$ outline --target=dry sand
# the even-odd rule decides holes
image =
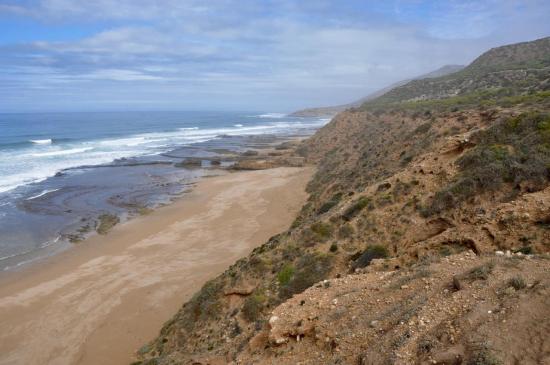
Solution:
[[[95,236],[74,248],[19,272],[5,274],[0,279],[0,364],[129,364],[138,348],[156,336],[161,327],[202,284],[275,234],[287,228],[307,197],[304,188],[312,173],[310,168],[279,168],[269,170],[233,173],[202,180],[194,190],[183,198],[144,217],[140,217],[117,227],[106,236]]]

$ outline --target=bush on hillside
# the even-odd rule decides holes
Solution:
[[[529,191],[538,191],[547,186],[550,178],[550,115],[541,113],[527,113],[501,121],[485,131],[480,132],[473,137],[476,147],[464,154],[457,162],[460,172],[455,180],[435,194],[430,204],[421,211],[426,217],[455,207],[462,202],[478,194],[489,191],[495,191],[501,188],[503,184],[509,184],[515,188],[524,188]]]
[[[342,216],[344,220],[348,221],[355,217],[358,213],[366,207],[368,206],[371,201],[368,197],[361,197],[345,210]]]
[[[290,264],[286,264],[282,268],[277,275],[277,278],[280,285],[286,285],[291,279],[294,274],[294,267]]]
[[[432,126],[432,123],[428,122],[422,124],[421,125],[414,129],[413,134],[424,134],[430,130]]]
[[[476,267],[475,267],[469,271],[464,275],[464,278],[469,281],[482,280],[487,280],[492,272],[495,266],[493,262],[489,262]]]
[[[348,223],[344,223],[340,228],[338,232],[338,235],[339,237],[344,239],[349,238],[353,235],[355,231],[353,227]]]
[[[369,265],[373,259],[386,258],[390,255],[386,247],[381,245],[371,245],[354,261],[353,266],[355,268],[361,268],[365,267]]]
[[[256,293],[246,298],[243,305],[242,309],[242,313],[245,319],[250,322],[254,322],[259,319],[267,299],[262,293]]]
[[[319,238],[324,239],[322,240],[329,238],[332,234],[332,228],[330,224],[322,222],[317,222],[313,224],[312,224],[310,228]]]
[[[211,280],[204,285],[199,292],[195,294],[189,303],[194,321],[203,320],[216,316],[220,312],[221,306],[219,301],[222,285],[218,280]]]
[[[329,211],[335,206],[339,203],[342,197],[342,193],[338,193],[334,195],[333,195],[330,200],[321,205],[317,212],[319,214],[323,214]]]
[[[508,288],[509,287],[513,287],[516,290],[520,290],[525,288],[528,286],[522,276],[516,276],[511,278],[510,278],[507,283]]]
[[[294,295],[302,292],[316,283],[326,278],[332,268],[332,260],[330,256],[317,253],[313,254],[308,253],[301,257],[296,264],[296,269],[290,280],[285,285],[281,285],[279,295],[282,300],[288,299]]]

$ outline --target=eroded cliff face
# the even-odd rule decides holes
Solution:
[[[365,357],[365,364],[377,364],[402,358],[406,362],[448,358],[448,351],[458,358],[470,359],[479,354],[472,350],[475,343],[463,343],[458,348],[449,340],[440,340],[442,326],[469,314],[477,301],[462,292],[456,296],[442,293],[453,285],[452,275],[464,275],[471,267],[452,264],[462,257],[473,265],[483,265],[498,251],[511,251],[512,258],[499,258],[498,275],[489,287],[484,280],[465,285],[480,298],[516,274],[531,282],[545,282],[548,268],[545,256],[550,247],[550,188],[548,187],[549,135],[546,129],[550,125],[546,104],[442,113],[390,112],[376,116],[365,112],[342,113],[328,126],[298,148],[297,153],[318,164],[318,171],[309,186],[311,197],[290,229],[255,250],[249,257],[239,261],[222,275],[208,283],[163,329],[155,343],[142,348],[141,355],[153,363],[221,363],[242,360],[241,363],[289,363],[327,360],[353,363],[350,359]],[[384,330],[385,341],[373,343],[373,337],[381,336],[378,329],[368,329],[363,336],[357,327],[349,327],[343,339],[334,333],[318,335],[332,317],[342,329],[345,323],[355,323],[353,317],[373,318],[393,309],[402,298],[385,302],[397,278],[414,275],[414,291],[407,291],[410,301],[434,296],[436,289],[438,299],[423,302],[418,309],[429,311],[435,305],[443,309],[450,297],[460,312],[432,318],[429,332],[428,327],[413,327],[414,337],[390,326]],[[343,278],[358,285],[380,285],[379,290],[373,288],[367,295],[379,304],[374,315],[370,306],[320,307],[305,333],[286,331],[282,338],[272,334],[275,324],[268,321],[272,316],[293,318],[299,316],[304,324],[311,315],[305,316],[297,295],[325,279]],[[504,306],[519,294],[526,306],[549,310],[539,301],[546,284],[523,296],[518,293],[503,299],[499,295],[489,305]],[[420,353],[421,337],[437,336],[437,353],[427,349]],[[341,293],[331,286],[322,288],[323,298],[338,299]],[[509,313],[511,323],[522,322],[520,312]],[[486,344],[488,357],[500,349]],[[422,278],[438,285],[424,288]],[[521,271],[507,271],[509,266],[521,265]],[[498,321],[483,324],[486,332]],[[425,315],[411,315],[415,324]],[[542,337],[535,340],[543,347],[548,345]],[[532,322],[540,319],[534,309]],[[313,297],[306,300],[307,304],[319,301]],[[445,272],[445,275],[430,274],[431,271]],[[375,350],[385,356],[368,354]],[[372,274],[362,274],[366,266]],[[464,332],[480,329],[477,325]],[[532,359],[536,351],[524,358]]]
[[[366,107],[341,113],[314,136],[297,147],[294,154],[317,166],[317,172],[308,187],[310,198],[290,228],[253,251],[203,287],[163,328],[158,338],[138,351],[142,364],[301,363],[353,364],[422,363],[457,364],[540,363],[548,360],[550,344],[548,338],[550,306],[548,302],[550,230],[550,93],[537,89],[532,92],[491,96],[491,102],[477,105],[465,102],[462,96],[434,102]],[[513,341],[499,334],[518,330]]]
[[[549,292],[548,260],[521,256],[489,255],[481,257],[470,251],[398,270],[384,270],[372,266],[367,272],[324,281],[287,301],[274,310],[265,329],[257,333],[237,357],[235,363],[248,364],[512,364],[541,364],[549,360],[547,335],[550,328],[550,308],[546,302]]]

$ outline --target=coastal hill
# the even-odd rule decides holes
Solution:
[[[413,80],[429,78],[434,78],[450,74],[461,70],[465,67],[461,65],[446,65],[438,69],[429,73],[418,76],[414,78],[400,81],[368,95],[354,102],[348,104],[336,106],[312,108],[305,109],[293,112],[289,116],[300,117],[324,117],[329,116],[331,117],[347,109],[361,106],[364,102],[375,99],[392,90],[400,86],[404,85]]]
[[[484,101],[493,96],[497,97],[540,90],[549,90],[548,70],[550,66],[550,38],[544,38],[531,42],[519,43],[514,45],[495,48],[485,53],[472,62],[469,66],[458,72],[442,77],[430,79],[414,80],[401,87],[395,88],[381,96],[365,107],[370,107],[374,104],[447,98],[453,96],[469,94],[470,98],[479,96],[479,101]]]
[[[202,287],[161,330],[157,339],[139,349],[137,364],[460,364],[537,364],[550,362],[550,304],[547,299],[550,293],[550,38],[492,49],[459,72],[440,77],[412,81],[340,114],[294,151],[318,169],[308,186],[309,199],[288,231],[275,236]]]

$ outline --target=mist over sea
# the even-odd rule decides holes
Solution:
[[[209,172],[204,169],[175,168],[174,164],[188,157],[208,159],[216,155],[216,151],[227,150],[242,152],[260,138],[310,135],[329,120],[316,118],[294,118],[275,113],[233,112],[98,112],[94,113],[56,113],[0,114],[0,270],[16,267],[70,246],[68,238],[76,231],[84,232],[86,225],[99,215],[107,213],[126,219],[139,209],[150,208],[167,203],[190,188],[190,184]]]

